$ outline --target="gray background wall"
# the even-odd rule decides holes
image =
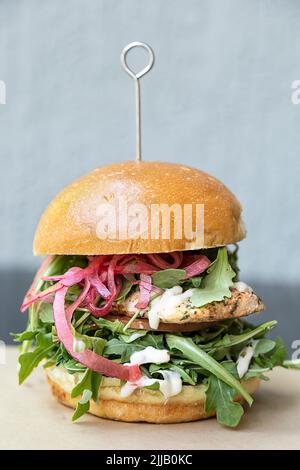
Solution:
[[[119,53],[127,43],[136,40],[148,42],[156,52],[156,63],[153,70],[142,82],[143,128],[144,158],[181,162],[204,169],[221,179],[236,193],[243,205],[248,237],[241,245],[240,255],[243,278],[254,283],[269,303],[269,316],[282,317],[280,332],[290,341],[300,335],[300,317],[298,305],[300,246],[298,241],[300,228],[299,212],[300,192],[299,177],[300,107],[291,103],[291,83],[300,78],[300,2],[295,0],[156,0],[151,2],[144,0],[51,0],[0,0],[0,77],[7,85],[7,105],[0,105],[0,147],[1,169],[0,258],[2,283],[1,336],[6,338],[8,329],[19,328],[22,321],[14,311],[39,260],[32,257],[31,246],[36,224],[42,211],[58,190],[78,176],[100,165],[132,158],[134,154],[133,83],[120,67]]]

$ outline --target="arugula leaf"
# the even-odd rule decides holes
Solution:
[[[114,356],[120,356],[121,363],[130,361],[130,357],[134,352],[144,350],[148,346],[152,346],[157,349],[165,349],[164,340],[164,336],[161,334],[146,334],[145,336],[141,337],[130,343],[127,342],[122,339],[123,334],[118,338],[113,338],[108,341],[105,347],[103,354],[105,357]]]
[[[268,353],[262,354],[256,357],[256,362],[260,367],[264,368],[269,367],[267,368],[272,369],[276,366],[281,366],[283,365],[286,358],[286,350],[283,341],[278,336],[275,340],[275,347],[270,351]]]
[[[121,290],[116,300],[117,303],[123,302],[126,298],[130,292],[133,286],[133,282],[128,279],[124,279]]]
[[[184,291],[189,289],[192,288],[199,288],[202,282],[203,278],[202,276],[197,276],[190,278],[180,282],[180,284],[182,287]]]
[[[210,372],[211,373],[234,389],[247,401],[250,406],[253,402],[253,400],[249,393],[244,388],[238,380],[231,374],[218,362],[197,345],[189,338],[170,334],[166,334],[166,340],[168,345],[171,350],[180,350],[184,355],[186,357]]]
[[[257,377],[261,379],[262,380],[268,381],[269,379],[268,377],[264,375],[265,373],[270,371],[270,368],[268,367],[264,368],[259,366],[258,364],[254,362],[249,368],[243,378],[245,380],[247,380],[253,377]]]
[[[27,330],[29,331],[33,331],[39,328],[39,313],[38,311],[40,302],[35,302],[29,306],[28,313],[28,323]]]
[[[82,378],[73,388],[71,392],[71,397],[74,398],[82,394],[85,389],[90,389],[91,387],[91,372],[93,372],[89,369],[86,369],[86,370]]]
[[[190,280],[192,284],[193,287],[195,288],[199,288],[202,282],[203,278],[200,276],[195,276],[197,277],[192,277]]]
[[[128,362],[130,359],[131,354],[136,351],[143,349],[141,348],[139,349],[137,345],[136,344],[126,343],[116,338],[112,338],[112,339],[108,341],[104,349],[103,356],[107,357],[112,356],[120,356],[121,362]]]
[[[98,327],[102,329],[106,329],[110,331],[114,334],[122,333],[124,325],[118,320],[111,321],[101,317],[100,318],[92,317],[93,323],[95,323]]]
[[[272,342],[272,349],[271,347],[271,343],[269,343],[270,339],[266,344],[267,339],[262,339],[257,343],[254,354],[255,360],[250,366],[244,377],[245,381],[246,380],[252,377],[258,377],[265,381],[269,379],[263,374],[271,370],[276,366],[289,367],[289,361],[285,361],[286,355],[286,351],[283,343],[280,338],[276,338],[276,340]],[[260,341],[262,344],[261,348],[259,348]],[[299,362],[299,370],[300,368],[300,360]],[[295,368],[297,368],[297,364],[295,364]]]
[[[191,304],[196,307],[201,307],[209,303],[223,300],[225,296],[230,298],[232,294],[229,288],[233,283],[233,279],[236,274],[232,269],[228,261],[227,249],[225,247],[219,248],[217,258],[210,266],[207,271],[207,275],[203,279],[201,288],[196,289],[191,297]]]
[[[93,371],[92,374],[91,379],[91,383],[92,399],[96,402],[98,402],[99,398],[99,391],[102,379],[102,374],[96,373],[98,372]]]
[[[208,379],[208,386],[206,391],[205,412],[208,414],[215,411],[218,422],[229,427],[236,427],[239,423],[241,418],[244,413],[243,407],[240,404],[233,401],[236,394],[235,390],[230,386],[215,376],[211,374]],[[221,364],[226,371],[232,375],[236,375],[235,365],[231,362],[223,362]]]
[[[84,390],[83,393],[82,397],[77,403],[76,409],[72,417],[73,422],[80,418],[83,415],[88,411],[89,411],[90,405],[90,400],[92,396],[92,394],[91,390]]]
[[[147,347],[148,346],[152,346],[157,349],[165,349],[165,344],[164,339],[165,335],[161,334],[147,334],[147,335],[141,338],[134,343],[137,344],[143,348],[143,349]]]
[[[264,338],[263,339],[257,340],[256,341],[254,352],[253,356],[256,357],[262,354],[265,354],[271,351],[275,348],[276,344],[276,342],[272,340]]]
[[[121,335],[118,337],[126,343],[131,343],[135,341],[139,338],[143,337],[147,335],[147,330],[126,330],[126,334],[122,335]]]
[[[87,257],[79,255],[56,255],[52,262],[45,271],[43,275],[44,277],[59,275],[63,274],[67,271],[72,267],[76,267],[85,268],[88,263]],[[46,281],[40,281],[43,283]]]
[[[74,359],[70,359],[65,362],[63,362],[63,365],[68,372],[68,373],[72,374],[80,372],[85,372],[86,368],[86,367],[79,363],[75,360]]]
[[[232,280],[236,281],[234,282],[238,281],[239,276],[239,272],[240,270],[238,266],[238,254],[239,248],[238,244],[235,244],[235,247],[233,251],[228,250],[228,260],[233,270],[236,274],[236,277]]]
[[[17,334],[12,333],[10,334],[14,337],[14,341],[19,342],[27,341],[35,339],[36,335],[38,334],[38,330],[33,331],[27,330],[24,331],[24,332]]]
[[[185,270],[181,269],[177,269],[169,268],[171,269],[167,269],[159,271],[153,274],[152,275],[152,281],[155,286],[165,289],[170,288],[178,284],[185,279]]]
[[[44,302],[40,302],[39,308],[38,311],[40,320],[44,323],[54,323],[53,312],[53,308],[52,304]]]
[[[221,337],[222,338],[201,346],[206,350],[211,352],[223,348],[227,348],[235,346],[246,342],[253,338],[265,333],[277,325],[277,321],[273,321],[265,322],[257,327],[243,333],[239,335],[233,335],[227,334]],[[275,346],[275,342],[273,346]]]
[[[103,338],[96,336],[90,336],[82,334],[81,334],[77,331],[74,330],[73,349],[76,350],[76,348],[77,344],[80,348],[80,343],[82,343],[83,349],[89,349],[94,351],[98,353],[96,354],[102,355],[104,349],[107,342],[107,340]]]
[[[287,353],[285,347],[283,340],[279,337],[278,336],[275,340],[276,346],[275,344],[275,348],[270,351],[269,356],[270,360],[272,364],[272,367],[278,366],[282,366],[286,358]]]
[[[282,366],[288,369],[293,369],[300,370],[300,359],[297,359],[293,360],[284,360]]]
[[[92,395],[91,396],[94,401],[98,401],[99,395],[99,390],[102,378],[102,375],[95,372],[90,369],[86,369],[86,370],[80,382],[77,383],[73,388],[71,392],[71,397],[74,398],[84,393],[84,390],[90,390]]]
[[[33,369],[38,366],[42,359],[46,358],[51,351],[55,348],[55,344],[52,341],[52,337],[51,333],[47,334],[41,332],[36,335],[36,348],[31,352],[27,352],[20,355],[19,360],[20,365],[19,374],[19,384],[23,383],[25,379],[29,376]]]

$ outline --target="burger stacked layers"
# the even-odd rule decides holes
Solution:
[[[265,334],[277,324],[274,320],[254,327],[244,319],[248,315],[262,311],[265,306],[250,287],[238,279],[237,243],[245,235],[240,215],[242,211],[237,200],[223,184],[205,173],[180,165],[157,163],[128,162],[98,169],[69,186],[51,203],[41,219],[35,238],[36,254],[47,254],[25,298],[21,309],[30,311],[27,331],[15,336],[22,344],[19,378],[21,384],[39,363],[43,364],[54,395],[63,403],[75,408],[73,421],[88,411],[98,416],[125,421],[144,421],[158,423],[189,421],[216,415],[219,422],[229,426],[237,426],[243,414],[242,403],[252,404],[252,394],[267,372],[277,365],[284,366],[286,353],[282,341],[267,339]],[[120,211],[120,199],[128,205],[135,201],[148,206],[152,204],[202,204],[204,208],[204,236],[201,243],[181,238],[125,238],[99,237],[99,204],[107,201]]]

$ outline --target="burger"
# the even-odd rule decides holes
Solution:
[[[281,339],[269,339],[265,336],[278,322],[270,321],[254,326],[245,317],[264,311],[264,305],[253,289],[239,278],[238,257],[238,244],[245,236],[241,206],[236,198],[224,184],[200,170],[173,163],[134,161],[113,164],[96,169],[67,187],[55,197],[42,216],[37,228],[34,241],[34,254],[45,256],[21,307],[22,312],[28,309],[29,319],[26,331],[16,335],[16,340],[22,343],[19,361],[19,383],[23,382],[38,365],[42,365],[52,392],[58,401],[74,409],[73,422],[88,412],[99,417],[128,422],[173,423],[192,421],[216,416],[219,423],[232,427],[237,426],[244,412],[243,405],[252,405],[252,396],[268,372],[276,366],[287,366],[286,352]]]

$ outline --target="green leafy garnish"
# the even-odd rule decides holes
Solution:
[[[44,323],[54,323],[53,314],[53,309],[52,305],[53,304],[40,302],[39,312],[38,310],[40,320]]]
[[[120,362],[124,363],[129,361],[132,354],[137,351],[143,351],[146,347],[151,346],[157,349],[163,349],[165,348],[163,335],[151,334],[146,334],[132,342],[128,342],[123,339],[123,335],[119,336],[119,338],[113,338],[107,342],[103,354],[106,357],[115,356],[119,356]]]
[[[268,353],[274,349],[276,345],[276,342],[272,340],[264,338],[262,338],[264,339],[256,340],[254,352],[254,357],[258,357],[260,355]]]
[[[142,337],[146,336],[147,334],[147,330],[126,330],[126,335],[124,334],[119,336],[120,339],[126,343],[131,343]]]
[[[275,321],[270,321],[260,325],[258,327],[250,329],[244,333],[238,335],[234,335],[226,334],[220,339],[218,339],[213,342],[207,343],[204,347],[205,350],[209,350],[210,352],[215,351],[219,349],[232,347],[246,342],[262,334],[264,334],[268,331],[273,328],[277,325],[277,321],[273,320]],[[275,342],[272,342],[273,345],[271,349],[275,347]],[[258,348],[262,348],[262,346],[257,345]],[[265,341],[271,341],[270,339]],[[265,343],[264,350],[266,347]],[[270,343],[267,344],[270,345]]]
[[[133,282],[127,279],[125,279],[122,286],[121,290],[116,300],[119,303],[124,301],[129,294],[133,286]]]
[[[102,377],[102,375],[95,372],[87,368],[80,382],[77,383],[74,387],[71,392],[71,397],[74,398],[82,394],[86,389],[91,391],[92,395],[91,395],[94,401],[98,401],[99,395],[99,388],[101,383]]]
[[[77,360],[71,359],[66,360],[68,361],[63,362],[63,365],[66,370],[71,374],[77,373],[80,372],[84,372],[86,369],[86,367],[76,361]]]
[[[237,427],[244,412],[243,408],[240,404],[233,401],[236,394],[234,389],[232,387],[225,383],[214,375],[210,375],[208,379],[208,386],[206,392],[205,411],[208,415],[215,410],[218,422],[229,427]],[[231,362],[223,362],[221,365],[226,371],[232,375],[236,374],[235,365]]]
[[[249,345],[254,348],[254,353],[243,381],[255,376],[267,381],[266,373],[276,366],[282,366],[287,368],[300,369],[300,360],[287,360],[284,345],[280,338],[270,340],[265,337],[269,330],[276,325],[277,321],[270,321],[256,327],[244,320],[233,318],[214,323],[196,332],[174,334],[132,329],[134,315],[124,327],[123,322],[94,317],[86,307],[82,306],[73,313],[72,325],[75,347],[91,350],[118,363],[128,363],[133,352],[142,351],[148,346],[170,350],[170,361],[159,365],[150,363],[141,365],[142,374],[156,382],[147,387],[153,390],[159,390],[160,370],[172,370],[179,374],[184,385],[204,385],[206,389],[206,398],[205,409],[207,414],[216,411],[219,422],[228,426],[233,427],[237,425],[243,413],[242,407],[234,401],[236,396],[240,395],[251,405],[252,399],[239,380],[236,367],[237,360],[244,348]],[[71,393],[72,397],[78,399],[73,421],[77,419],[90,409],[91,400],[98,401],[102,376],[81,364],[74,359],[59,340],[53,320],[52,304],[38,301],[29,307],[29,323],[26,331],[14,336],[16,341],[22,342],[23,346],[20,358],[19,383],[23,382],[37,365],[42,362],[44,367],[61,367],[74,376],[75,385]],[[152,275],[153,284],[163,289],[167,289],[179,284],[185,290],[191,288],[195,289],[192,299],[193,305],[199,307],[211,302],[220,301],[231,296],[230,288],[237,272],[237,250],[230,252],[225,247],[203,250],[212,263],[206,272],[189,279],[185,279],[185,271],[181,269],[166,269]],[[65,273],[72,266],[86,267],[88,258],[81,256],[56,256],[43,275],[48,276]],[[124,301],[132,289],[136,289],[134,276],[129,276],[124,283],[117,302]],[[80,294],[82,287],[73,286],[67,291],[66,302],[71,303]],[[54,282],[40,280],[37,287],[42,291]]]
[[[228,250],[228,260],[233,270],[236,274],[235,278],[232,280],[237,281],[238,281],[239,276],[239,272],[240,270],[238,266],[238,255],[239,247],[236,243],[233,251]]]
[[[300,370],[300,359],[295,359],[293,360],[284,360],[283,363],[283,367],[287,368],[288,369],[293,369]]]
[[[31,352],[27,352],[20,355],[19,360],[20,365],[19,374],[19,384],[23,383],[25,379],[29,376],[33,369],[38,366],[41,361],[48,356],[49,352],[54,349],[55,345],[52,341],[52,337],[50,333],[46,334],[39,332],[36,337],[36,341],[37,343],[35,349]]]
[[[152,281],[154,285],[163,289],[171,288],[176,285],[180,284],[180,282],[184,280],[185,276],[185,271],[182,269],[177,269],[169,268],[171,269],[166,269],[152,274]]]
[[[237,379],[231,374],[218,362],[203,350],[196,345],[190,338],[175,335],[167,334],[166,339],[168,345],[171,350],[179,350],[188,358],[208,371],[219,379],[226,383],[242,396],[247,401],[250,406],[254,400],[252,398]]]
[[[34,339],[38,333],[38,330],[33,331],[27,330],[19,334],[15,334],[11,333],[11,334],[14,338],[14,341],[19,342],[30,341]]]
[[[94,317],[92,317],[93,322],[101,329],[106,329],[110,331],[115,334],[124,332],[123,331],[123,329],[124,325],[118,320],[112,321],[110,321],[102,317],[98,318]]]
[[[232,294],[229,288],[233,283],[233,279],[236,275],[228,261],[227,249],[224,247],[218,250],[218,254],[216,259],[207,270],[207,274],[203,279],[201,286],[195,290],[191,298],[192,305],[196,307],[201,307],[209,303],[222,300],[226,297],[230,298]]]
[[[271,369],[276,366],[281,366],[283,365],[287,355],[285,347],[283,342],[280,337],[279,339],[278,336],[275,340],[275,345],[272,349],[272,350],[267,353],[261,354],[259,356],[255,357],[255,363],[260,367],[264,368],[269,367],[267,368]]]
[[[74,422],[87,412],[89,411],[90,405],[90,400],[92,396],[92,392],[89,390],[84,390],[82,396],[82,397],[77,403],[76,409],[72,417],[72,421]]]

